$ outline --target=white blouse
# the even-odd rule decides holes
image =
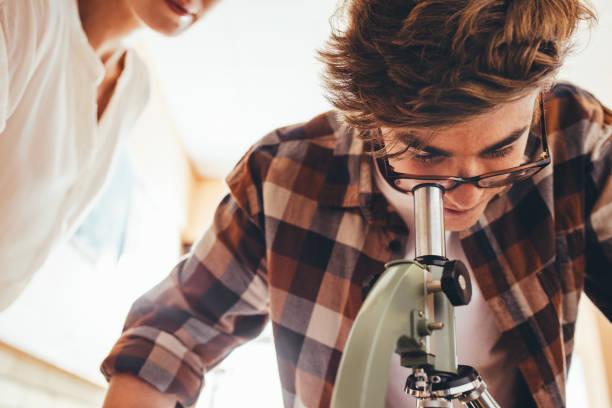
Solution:
[[[149,92],[147,71],[143,62],[130,50],[126,54],[124,70],[119,79],[112,97],[99,123],[97,119],[97,88],[104,75],[104,67],[87,40],[80,21],[76,0],[0,0],[0,310],[6,308],[20,293],[55,245],[70,236],[103,186],[117,149],[118,142],[133,124],[145,105]]]

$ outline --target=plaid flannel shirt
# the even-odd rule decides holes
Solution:
[[[237,346],[258,335],[271,318],[285,407],[329,407],[339,361],[349,332],[362,303],[362,295],[374,277],[382,273],[386,262],[401,257],[409,231],[374,184],[372,162],[355,132],[340,123],[334,112],[319,116],[306,124],[280,129],[263,138],[241,160],[227,179],[231,193],[220,202],[211,227],[165,280],[134,303],[123,332],[101,369],[108,378],[116,372],[130,372],[164,392],[178,394],[181,405],[193,405],[203,384],[204,372],[217,364]],[[492,200],[476,225],[460,234],[461,242],[480,287],[502,333],[501,341],[515,353],[522,375],[538,408],[565,406],[565,385],[572,349],[578,302],[583,289],[609,320],[612,315],[612,114],[588,93],[569,85],[557,85],[545,96],[546,116],[553,164],[533,178],[517,184]]]

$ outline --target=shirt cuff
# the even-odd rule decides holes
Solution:
[[[163,393],[176,395],[179,403],[186,407],[194,405],[200,392],[203,382],[204,367],[197,355],[186,348],[184,344],[174,336],[170,334],[151,327],[137,327],[125,331],[101,365],[101,371],[108,381],[116,373],[130,373],[151,385]]]

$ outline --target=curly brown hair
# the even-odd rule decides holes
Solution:
[[[519,98],[532,90],[550,85],[571,45],[570,40],[578,25],[584,21],[590,23],[596,19],[594,12],[579,0],[347,0],[342,8],[347,18],[346,28],[334,30],[324,50],[319,51],[319,57],[326,65],[324,77],[329,99],[350,126],[363,130],[385,127],[433,128],[447,126],[486,112],[498,105]]]

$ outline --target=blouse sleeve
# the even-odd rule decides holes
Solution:
[[[53,1],[23,0],[12,1],[0,0],[0,134],[4,132],[7,121],[24,92],[35,70],[40,57],[54,40],[51,36],[57,32],[57,26],[61,10],[57,7],[57,3]]]

